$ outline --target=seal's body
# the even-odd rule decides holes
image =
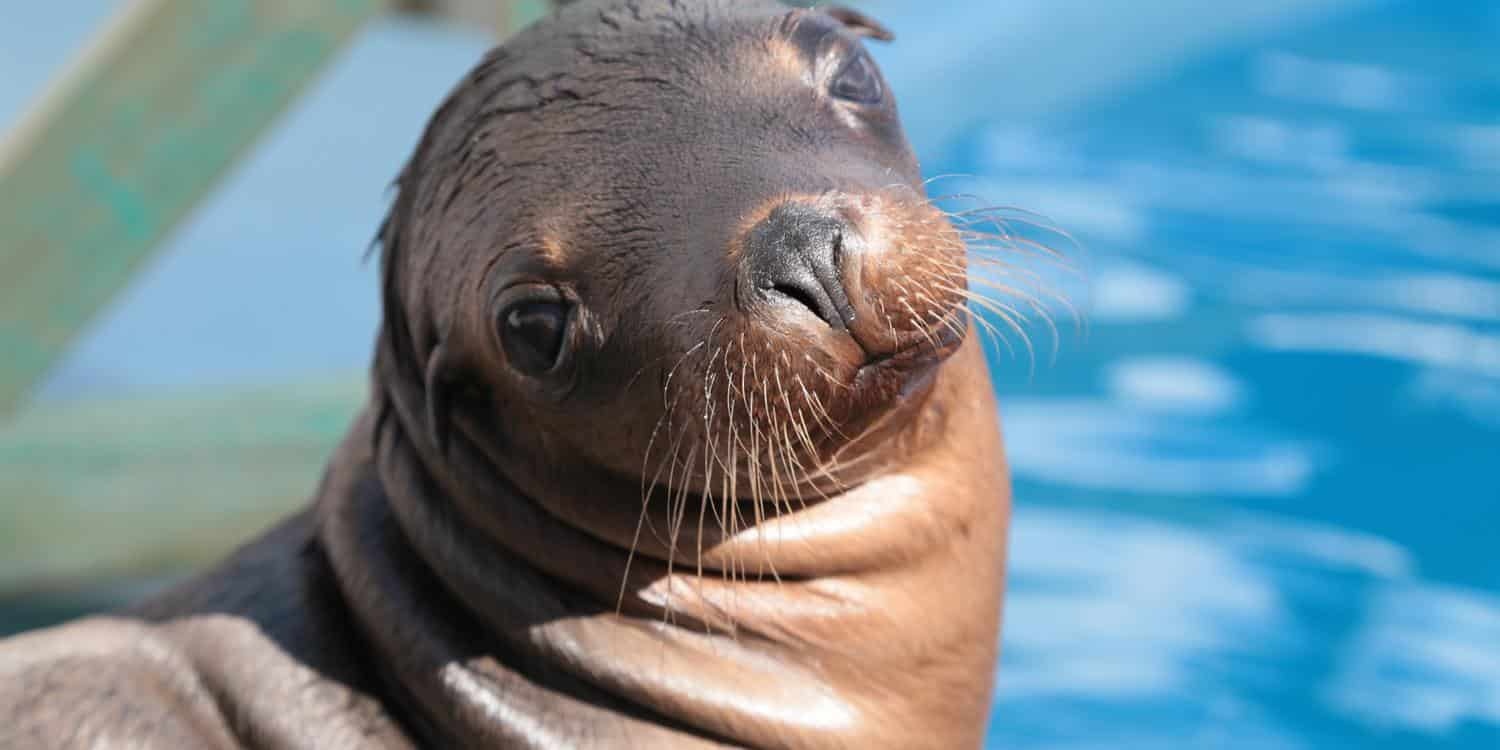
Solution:
[[[398,198],[382,231],[384,310],[368,405],[333,458],[313,506],[241,550],[215,571],[130,611],[19,637],[0,645],[0,747],[935,747],[977,747],[987,715],[997,646],[1009,495],[997,420],[982,352],[970,329],[964,239],[928,200],[888,92],[860,37],[889,37],[877,24],[850,10],[793,11],[768,2],[616,0],[574,4],[487,56],[440,107],[399,182]]]

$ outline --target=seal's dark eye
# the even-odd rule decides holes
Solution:
[[[568,321],[568,305],[559,301],[526,301],[510,306],[503,314],[501,325],[502,343],[512,366],[523,373],[530,375],[540,375],[554,368],[562,352]]]
[[[881,82],[870,59],[867,54],[858,54],[851,58],[835,76],[831,85],[831,92],[835,97],[859,104],[874,104],[879,102],[883,94]]]

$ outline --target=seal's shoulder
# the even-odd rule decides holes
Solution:
[[[186,658],[156,627],[129,618],[99,617],[25,634],[0,643],[0,748],[33,748],[117,746],[181,747],[234,747],[231,733],[212,696]]]
[[[380,700],[360,649],[360,640],[348,622],[313,534],[310,514],[303,513],[275,527],[209,571],[118,615],[89,618],[0,641],[0,748],[125,747],[214,748],[248,746],[339,748],[410,746],[410,741]]]

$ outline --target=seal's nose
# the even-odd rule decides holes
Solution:
[[[801,304],[834,329],[845,330],[853,321],[855,315],[842,278],[841,265],[846,225],[845,220],[819,207],[790,203],[775,207],[763,221],[751,228],[746,237],[744,258],[748,280],[758,301],[776,303]]]

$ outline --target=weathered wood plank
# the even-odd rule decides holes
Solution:
[[[144,576],[181,572],[216,558],[261,528],[307,501],[316,487],[325,461],[363,402],[366,386],[362,376],[344,380],[192,395],[31,407],[0,426],[0,597],[101,577]]]
[[[137,266],[332,57],[360,23],[388,6],[388,0],[137,0],[120,12],[0,145],[0,418],[13,409],[86,323],[128,280]],[[0,422],[0,596],[93,579],[170,573],[208,561],[305,500],[317,481],[322,465],[362,398],[362,380],[341,383],[36,408]],[[547,0],[463,0],[414,4],[465,21],[488,5],[502,36],[548,10]]]
[[[137,266],[335,54],[356,28],[383,8],[384,0],[139,0],[127,6],[0,145],[0,414],[14,407],[57,358],[81,328],[127,282]]]

